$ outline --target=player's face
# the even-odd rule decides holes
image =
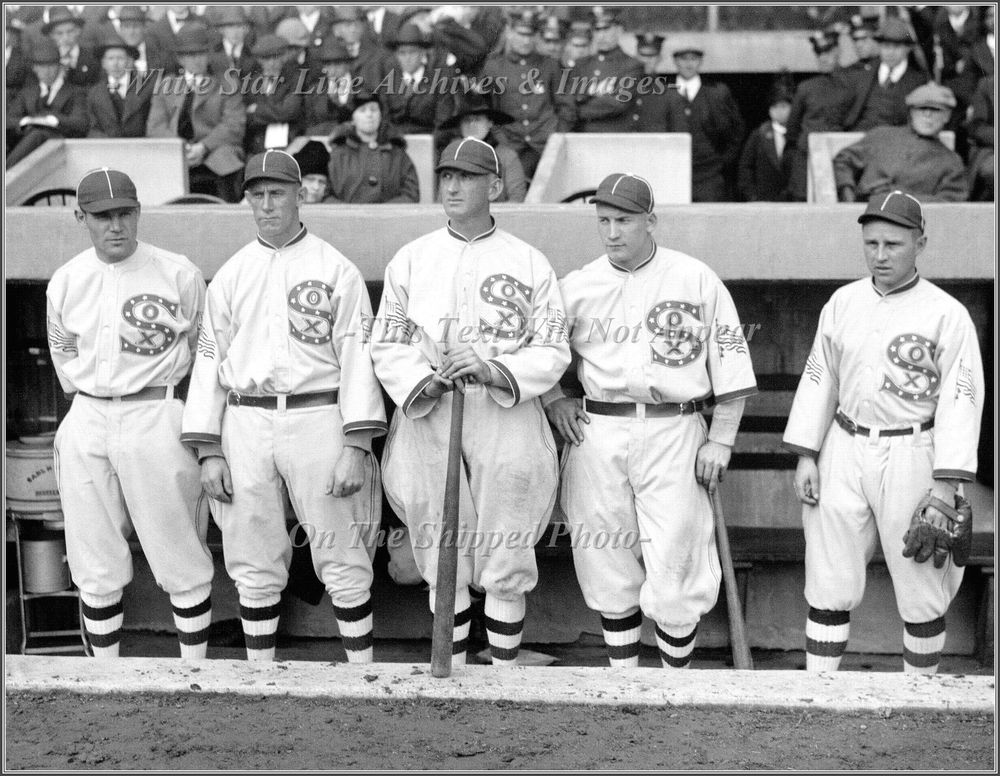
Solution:
[[[299,229],[299,208],[304,198],[303,188],[294,183],[262,179],[254,182],[248,187],[246,196],[251,208],[260,236],[273,245],[281,247],[297,234]]]
[[[304,204],[312,204],[321,203],[326,194],[328,185],[328,178],[326,175],[314,174],[303,175]]]
[[[596,204],[598,229],[608,257],[617,264],[627,267],[631,267],[645,260],[652,250],[653,241],[652,234],[656,221],[655,214],[633,213],[603,204]]]
[[[862,225],[862,231],[865,259],[877,288],[884,293],[893,289],[910,279],[914,273],[916,259],[926,245],[926,236],[919,231],[881,220],[871,220]]]
[[[935,137],[944,128],[951,116],[950,110],[936,106],[910,107],[910,121],[913,131],[921,137]]]
[[[439,189],[444,209],[449,218],[459,223],[483,217],[489,214],[490,204],[501,193],[501,184],[498,176],[487,174],[475,174],[460,170],[446,169],[439,174]]]
[[[76,215],[77,221],[87,227],[93,245],[99,259],[107,264],[115,264],[131,256],[137,248],[137,227],[140,207],[127,207],[114,209],[99,213],[87,213],[77,210]]]

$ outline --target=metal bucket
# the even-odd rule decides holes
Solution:
[[[54,433],[22,438],[18,441],[8,442],[6,446],[6,493],[8,505],[12,510],[35,513],[58,510],[60,504],[55,472],[53,447]]]
[[[25,593],[45,594],[66,590],[71,586],[71,577],[68,563],[62,512],[55,511],[40,515],[13,514],[12,518],[19,521],[21,540],[20,550],[21,554],[23,585]]]

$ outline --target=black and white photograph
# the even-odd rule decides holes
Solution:
[[[492,4],[365,4],[63,5],[5,3],[3,249],[5,330],[4,772],[442,772],[996,772],[995,425],[996,394],[995,19],[997,5]]]

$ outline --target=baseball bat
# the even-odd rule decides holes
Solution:
[[[464,393],[455,389],[452,393],[452,407],[447,469],[441,532],[438,553],[437,576],[432,638],[431,672],[433,677],[444,678],[451,674],[457,573],[457,535],[459,523],[459,500],[464,408]]]
[[[710,495],[714,515],[717,543],[725,588],[731,645],[735,668],[742,670],[753,670],[753,662],[749,647],[728,537],[720,495],[718,487]]]

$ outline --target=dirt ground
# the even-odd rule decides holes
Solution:
[[[6,769],[283,769],[348,770],[373,769],[623,769],[643,769],[944,770],[993,770],[994,721],[990,716],[921,715],[849,715],[815,712],[751,712],[682,708],[559,706],[449,701],[353,702],[337,706],[315,699],[244,697],[228,695],[120,695],[32,694],[8,694],[6,716]]]

